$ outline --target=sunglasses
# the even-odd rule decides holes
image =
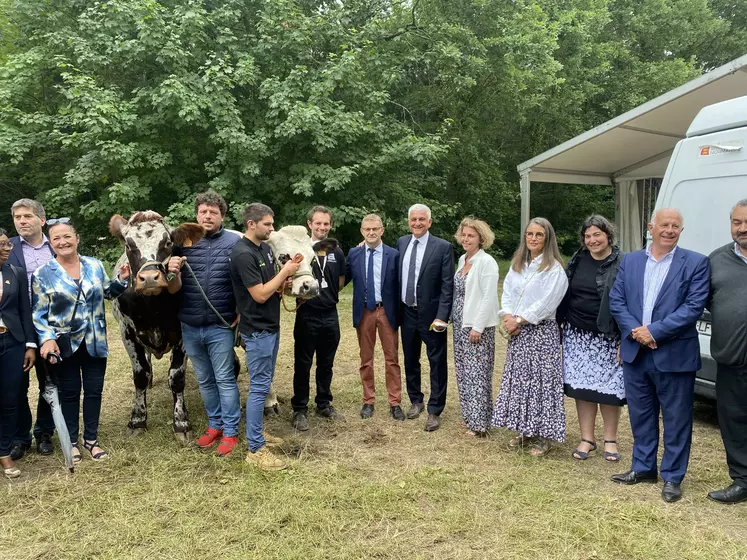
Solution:
[[[60,224],[68,224],[71,222],[71,218],[67,217],[63,217],[59,218],[49,219],[46,222],[47,227],[48,227]]]

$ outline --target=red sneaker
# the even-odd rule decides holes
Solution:
[[[196,441],[197,446],[201,448],[207,448],[211,446],[217,442],[221,437],[223,433],[222,430],[217,430],[212,428],[208,428],[203,435],[199,437]]]
[[[216,450],[216,455],[221,456],[228,456],[238,443],[239,439],[238,436],[231,437],[227,436],[224,436]]]

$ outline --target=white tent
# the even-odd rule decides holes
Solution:
[[[638,198],[636,180],[663,177],[672,152],[677,142],[683,138],[692,120],[703,107],[747,94],[747,54],[606,122],[519,165],[518,169],[521,179],[521,216],[523,229],[530,217],[530,182],[610,185],[616,188],[616,221],[620,230],[621,244],[624,251],[642,247]]]

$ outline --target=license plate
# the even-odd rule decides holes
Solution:
[[[711,322],[704,320],[698,320],[696,325],[697,331],[701,334],[709,336],[711,335]]]

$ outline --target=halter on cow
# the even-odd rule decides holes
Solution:
[[[304,258],[297,273],[293,275],[291,287],[285,291],[285,295],[303,300],[310,299],[319,295],[320,286],[312,271],[312,263],[317,252],[323,250],[327,252],[333,252],[337,246],[337,242],[333,239],[327,239],[313,243],[304,226],[291,226],[284,227],[277,231],[272,232],[267,242],[272,250],[276,263],[280,267],[298,253],[302,254]]]

